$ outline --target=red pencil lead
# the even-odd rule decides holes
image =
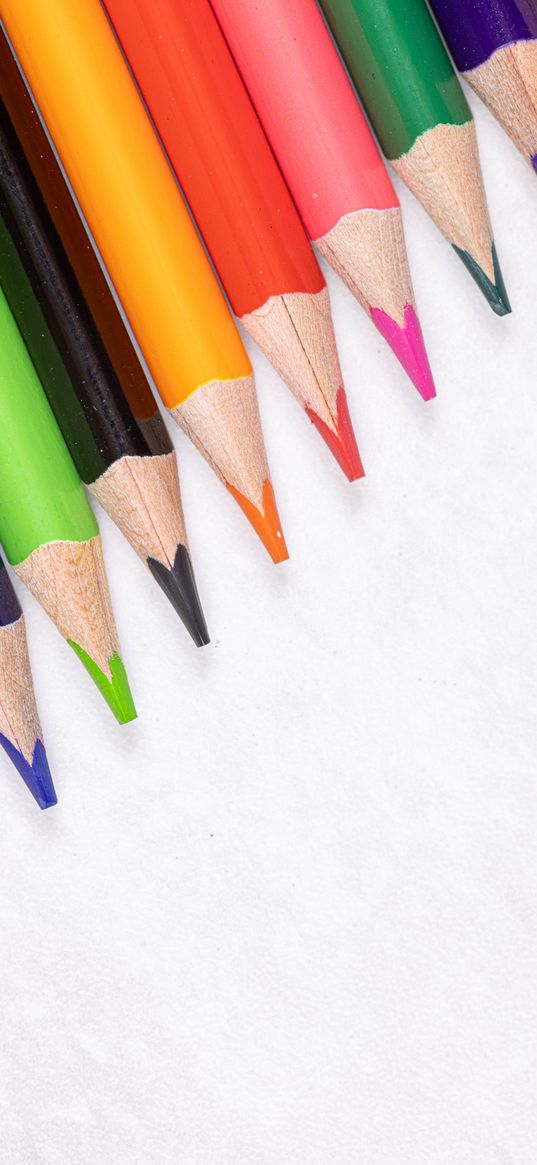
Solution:
[[[337,410],[337,424],[335,430],[331,429],[311,408],[306,408],[307,414],[336,459],[349,481],[355,481],[366,475],[364,470],[358,449],[350,417],[346,395],[344,388],[340,387],[336,396]]]

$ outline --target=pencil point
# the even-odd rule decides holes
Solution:
[[[137,715],[124,666],[117,652],[109,660],[111,679],[107,677],[91,657],[74,640],[68,639],[67,641],[73,649],[91,677],[120,724],[125,724],[135,719]]]
[[[189,552],[183,544],[178,544],[173,565],[169,567],[152,557],[147,557],[147,564],[151,572],[168,598],[198,647],[209,644],[210,639],[199,597]]]
[[[263,507],[260,511],[252,502],[229,483],[226,483],[228,489],[239,505],[266,548],[275,564],[286,561],[289,557],[280,521],[273,489],[269,481],[265,480],[263,487]]]
[[[428,401],[436,397],[436,392],[420,324],[414,308],[407,303],[404,310],[404,323],[402,327],[390,316],[379,308],[370,308],[370,314],[373,322],[394,353],[424,401]]]
[[[488,277],[482,268],[472,257],[469,253],[453,244],[453,248],[464,264],[485,296],[493,311],[500,316],[510,314],[511,308],[497,256],[496,249],[493,242],[492,247],[492,259],[494,275],[494,282]]]
[[[348,409],[346,394],[344,388],[340,387],[336,395],[337,417],[337,423],[335,432],[310,408],[306,408],[307,415],[325,441],[349,481],[354,481],[362,478],[365,474],[358,449]]]
[[[530,158],[531,163],[535,171],[537,172],[537,154],[533,154]]]
[[[35,743],[31,764],[24,756],[4,735],[0,733],[0,742],[4,749],[25,783],[29,791],[41,809],[46,809],[58,803],[47,759],[45,748],[39,737]]]

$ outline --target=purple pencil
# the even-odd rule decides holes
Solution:
[[[537,0],[428,0],[458,69],[495,116],[529,163],[537,170]]]

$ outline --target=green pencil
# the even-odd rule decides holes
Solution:
[[[322,7],[387,158],[454,248],[494,310],[500,316],[511,311],[496,254],[480,166],[474,122],[462,90],[425,0],[321,0]]]
[[[82,662],[121,724],[133,719],[136,714],[122,660],[108,590],[98,528],[81,483],[3,293],[0,288],[0,538],[12,567],[38,600]]]

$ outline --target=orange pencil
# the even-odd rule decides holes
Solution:
[[[297,397],[350,480],[364,475],[346,403],[325,282],[298,214],[208,0],[103,0],[114,28],[233,309]]]
[[[0,12],[11,41],[133,329],[165,405],[239,503],[276,562],[288,557],[269,476],[251,365],[215,277],[98,0],[24,0],[1,0]]]

